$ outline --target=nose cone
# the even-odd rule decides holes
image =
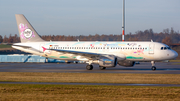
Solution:
[[[178,53],[176,51],[172,50],[171,51],[169,55],[171,59],[174,59],[178,57]]]
[[[177,57],[178,57],[178,53],[175,51],[173,51],[171,56],[173,60],[174,59]]]

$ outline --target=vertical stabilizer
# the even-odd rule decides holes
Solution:
[[[25,17],[24,15],[20,14],[16,14],[15,17],[16,15],[16,19],[19,33],[21,42],[23,43],[28,42],[40,42],[44,41],[37,33],[33,27],[28,21]]]

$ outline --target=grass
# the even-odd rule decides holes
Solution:
[[[180,62],[180,60],[169,60],[169,62]]]
[[[0,48],[12,48],[11,45],[8,45],[0,44]]]
[[[116,100],[114,101],[125,100],[150,100],[148,101],[157,100],[162,100],[160,101],[169,100],[180,100],[180,87],[151,87],[131,86],[98,86],[68,85],[38,85],[10,84],[0,84],[0,100],[4,101],[5,100],[16,100],[20,101],[22,100],[26,101],[31,100],[41,100],[45,101],[64,100],[62,101],[77,100],[84,101],[91,100],[95,101],[104,100],[109,101]]]
[[[31,100],[37,100],[50,101],[59,100],[66,101],[75,100],[86,101],[91,100],[100,101],[104,100],[108,101],[131,100],[147,100],[145,101],[160,100],[162,101],[167,100],[175,100],[180,101],[180,87],[161,87],[139,86],[105,86],[83,85],[53,85],[31,84],[0,84],[0,101],[9,100],[27,101]],[[180,74],[127,74],[95,73],[43,73],[21,72],[0,72],[0,81],[4,81],[27,82],[78,82],[101,83],[135,83],[164,84],[180,84]]]
[[[88,83],[127,83],[148,84],[180,84],[180,74],[132,74],[106,73],[45,73],[23,72],[1,72],[0,75],[0,81],[4,81],[21,82],[69,82]]]

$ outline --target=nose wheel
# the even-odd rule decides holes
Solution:
[[[156,70],[156,67],[154,66],[153,65],[151,69],[154,71]]]
[[[154,71],[156,70],[155,63],[154,61],[151,61],[152,67],[151,69]]]

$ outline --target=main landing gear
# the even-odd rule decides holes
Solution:
[[[100,70],[105,70],[107,68],[105,67],[99,66]]]
[[[87,65],[86,68],[88,70],[92,70],[93,69],[93,65]]]
[[[88,70],[92,70],[93,69],[93,65],[87,65],[86,68]],[[105,67],[99,66],[100,70],[105,70],[107,68]]]
[[[151,61],[152,67],[151,69],[154,71],[156,70],[155,63],[154,61]]]

